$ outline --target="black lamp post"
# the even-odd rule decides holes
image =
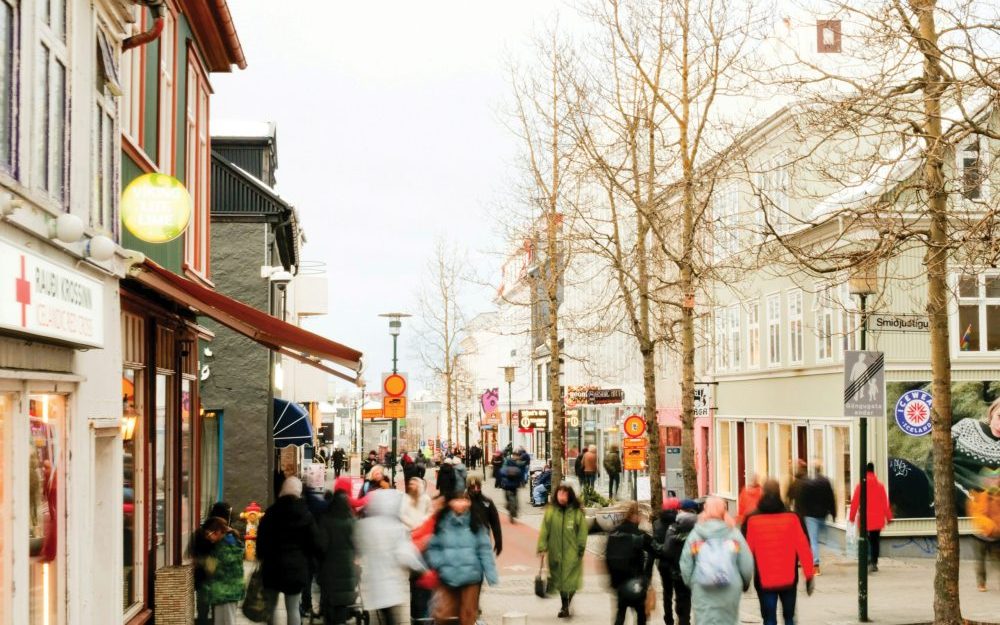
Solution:
[[[515,373],[516,367],[512,366],[503,366],[504,372],[505,380],[508,385],[508,407],[509,443],[513,451],[513,424],[512,401],[512,384],[515,379]]]
[[[402,319],[412,316],[406,313],[393,312],[380,314],[379,317],[389,318],[389,330],[393,340],[392,374],[398,373],[397,350],[397,340],[401,330]],[[391,445],[391,476],[394,489],[396,484],[395,480],[397,456],[398,420],[394,418],[392,422]]]

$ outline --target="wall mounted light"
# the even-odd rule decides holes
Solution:
[[[103,235],[96,235],[87,242],[86,247],[86,255],[94,261],[103,262],[111,259],[114,255],[116,247],[115,243],[109,238]]]
[[[80,240],[84,234],[84,223],[78,216],[68,213],[64,213],[57,218],[49,222],[49,238],[57,239],[65,243],[74,243]]]

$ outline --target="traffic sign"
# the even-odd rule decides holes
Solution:
[[[383,374],[383,390],[388,397],[402,397],[406,395],[407,383],[406,378],[404,374],[394,373],[389,374]]]
[[[641,438],[627,438],[623,440],[623,449],[627,450],[630,449],[648,449],[649,445],[649,441],[648,438],[643,437]]]
[[[626,447],[623,454],[624,470],[636,471],[640,471],[644,469],[646,465],[647,450],[645,448],[637,447],[630,448]]]
[[[646,423],[642,416],[636,415],[631,415],[625,419],[623,427],[625,435],[630,438],[638,438],[644,435],[646,431]]]
[[[385,397],[383,400],[383,409],[384,417],[390,419],[399,419],[406,418],[407,414],[407,402],[405,397]]]
[[[371,409],[362,409],[362,419],[378,419],[383,418],[383,410],[380,408],[375,408]]]
[[[885,388],[884,353],[879,351],[844,351],[844,417],[885,417]]]

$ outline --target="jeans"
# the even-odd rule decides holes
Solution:
[[[212,622],[211,615],[211,607],[208,603],[207,597],[207,593],[203,591],[197,591],[196,596],[196,612],[195,625],[208,625]]]
[[[987,562],[991,560],[1000,572],[1000,541],[984,541],[976,537],[973,542],[976,559],[975,568],[976,572],[977,586],[986,586],[987,566]]]
[[[877,566],[880,553],[880,538],[881,530],[868,530],[870,560],[869,561],[870,565]]]
[[[532,493],[532,500],[535,505],[543,505],[546,499],[548,491],[548,487],[543,484],[539,484],[533,488]]]
[[[518,494],[516,489],[506,489],[505,492],[508,514],[515,519],[518,515]]]
[[[609,499],[613,500],[616,498],[620,484],[620,474],[616,473],[609,473]]]
[[[820,563],[820,544],[823,538],[826,529],[825,518],[812,517],[806,516],[804,519],[807,531],[813,558],[813,564],[818,566]]]
[[[794,615],[796,599],[796,587],[794,587],[778,591],[770,591],[758,589],[758,595],[761,613],[763,620],[763,625],[777,625],[777,606],[780,599],[784,625],[794,625]]]
[[[583,480],[584,480],[584,487],[589,489],[593,489],[595,485],[596,479],[596,473],[589,473],[585,472]]]
[[[287,615],[286,620],[287,625],[302,625],[301,616],[299,611],[301,599],[301,593],[284,594],[284,602]],[[274,612],[277,606],[278,591],[274,589],[265,588],[264,591],[265,598],[269,605],[273,606],[271,616],[268,622],[273,624],[274,620]]]
[[[230,602],[228,603],[217,604],[213,606],[214,623],[217,625],[236,625],[237,609],[237,602]]]

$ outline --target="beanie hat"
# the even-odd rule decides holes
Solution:
[[[691,499],[685,499],[680,501],[679,506],[680,509],[683,510],[697,511],[698,507],[697,502]]]
[[[295,497],[302,497],[303,485],[301,481],[298,477],[293,476],[285,479],[280,490],[279,497],[291,495]]]

